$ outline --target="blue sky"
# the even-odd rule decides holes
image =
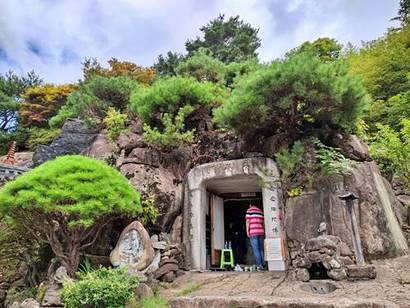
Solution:
[[[170,50],[184,52],[184,41],[201,34],[198,29],[220,13],[230,16],[240,15],[243,19],[259,29],[262,45],[258,52],[262,60],[268,61],[281,56],[288,50],[297,46],[306,41],[325,36],[333,37],[343,43],[351,42],[356,45],[383,35],[387,28],[395,25],[388,20],[397,14],[399,0],[6,0],[5,0],[0,0],[0,74],[12,69],[20,74],[33,69],[47,82],[61,83],[75,81],[81,77],[81,63],[85,57],[97,57],[102,64],[112,56],[122,60],[127,60],[146,66],[152,65],[159,54]]]

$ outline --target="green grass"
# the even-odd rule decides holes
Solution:
[[[127,308],[164,308],[168,307],[168,304],[166,300],[158,296],[152,296],[154,297],[145,298],[137,302],[131,301],[127,306]]]
[[[183,289],[177,294],[177,297],[185,296],[189,294],[193,293],[199,290],[203,286],[201,285],[203,284],[199,283]]]

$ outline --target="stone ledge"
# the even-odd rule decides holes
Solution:
[[[173,299],[169,303],[169,307],[174,308],[199,308],[204,307],[211,308],[216,307],[220,308],[241,307],[254,307],[277,308],[285,308],[289,307],[296,308],[332,308],[336,307],[343,308],[399,308],[399,306],[393,303],[388,301],[365,299],[345,299],[341,298],[335,299],[326,299],[317,297],[301,298],[282,298],[278,297],[272,298],[229,297],[203,296],[196,296],[192,297],[181,297]]]

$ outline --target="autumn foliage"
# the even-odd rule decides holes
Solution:
[[[48,127],[48,120],[55,115],[56,115],[59,110],[66,102],[69,95],[75,86],[68,84],[58,86],[50,84],[45,85],[37,86],[30,88],[24,93],[23,98],[24,99],[19,108],[19,112],[23,126],[27,126]]]
[[[103,68],[100,64],[96,59],[87,59],[83,64],[83,70],[84,78],[87,79],[92,75],[97,75],[105,77],[116,77],[125,76],[130,78],[140,83],[148,85],[152,83],[154,79],[155,75],[155,70],[150,68],[145,68],[134,63],[126,61],[120,61],[115,58],[111,58],[108,62],[110,68]]]

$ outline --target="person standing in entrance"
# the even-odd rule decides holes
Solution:
[[[257,267],[257,270],[263,270],[264,266],[264,262],[263,241],[265,232],[264,231],[264,218],[263,211],[256,206],[252,204],[250,204],[248,209],[246,213],[246,228],[247,234],[250,239],[251,244]]]

